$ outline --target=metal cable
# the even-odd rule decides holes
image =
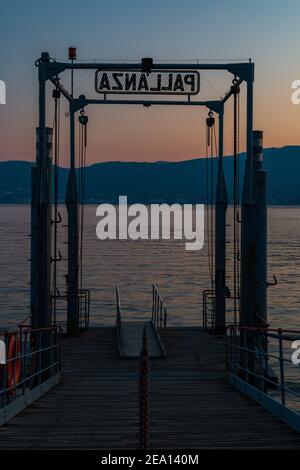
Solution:
[[[206,226],[207,242],[208,246],[207,250],[208,256],[208,267],[211,286],[212,290],[214,286],[214,215],[213,205],[214,203],[214,155],[217,148],[216,141],[215,127],[213,123],[212,127],[207,125],[206,132],[206,203],[207,207],[206,214]]]
[[[238,249],[237,254],[237,278],[238,284],[237,291],[238,299],[240,296],[240,241],[240,227],[239,223],[240,217],[240,202],[241,204],[240,197],[240,95],[238,95],[237,112],[237,201],[238,201],[237,220],[238,227],[237,234],[237,245]]]
[[[214,286],[214,208],[213,210],[214,197],[214,147],[213,130],[214,126],[212,126],[210,130],[210,140],[211,144],[210,161],[210,209],[211,213],[210,220],[210,231],[211,243],[210,241],[211,247],[211,286],[212,290]]]
[[[209,147],[209,138],[210,136],[208,127],[206,127],[206,166],[205,164],[206,170],[206,223],[206,230],[207,246],[208,266],[210,281],[212,282],[211,262],[210,261],[210,235],[209,231],[210,225],[210,220],[209,199],[209,157],[208,153]]]
[[[84,288],[83,287],[83,234],[84,230],[85,196],[85,174],[86,160],[87,138],[87,126],[79,123],[79,197],[80,205],[79,209],[80,231],[80,237],[79,244],[80,242],[79,253],[80,281],[80,289]]]
[[[237,323],[238,306],[239,286],[239,213],[238,207],[239,207],[239,144],[239,89],[237,85],[236,91],[234,93],[234,100],[233,104],[234,108],[233,124],[234,140],[233,144],[234,148],[233,153],[234,174],[233,197],[233,261],[234,303],[234,323]]]
[[[54,131],[54,139],[55,143],[54,148],[54,231],[53,235],[54,253],[53,263],[52,284],[52,323],[56,325],[56,305],[57,283],[57,269],[58,249],[57,238],[58,232],[57,228],[58,222],[58,202],[59,180],[59,167],[60,155],[59,151],[60,139],[60,102],[59,98],[55,98],[55,106],[54,125],[53,123]]]

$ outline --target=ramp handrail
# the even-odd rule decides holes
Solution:
[[[165,304],[155,284],[152,284],[152,322],[159,337],[161,336],[161,332],[165,330],[167,325],[167,309]]]
[[[294,412],[293,427],[297,421],[300,432],[300,389],[299,385],[300,359],[300,331],[296,330],[249,327],[231,326],[227,327],[226,343],[227,347],[227,375],[238,380],[236,382],[242,382],[248,384],[252,390],[257,389],[260,397],[267,395],[266,402],[275,402],[280,406],[282,416],[287,413],[283,410],[289,410],[288,415]],[[295,357],[297,364],[293,364],[293,352]],[[276,405],[272,406],[276,411]]]

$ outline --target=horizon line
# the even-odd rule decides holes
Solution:
[[[107,160],[91,163],[85,166],[85,168],[91,167],[91,166],[99,164],[116,163],[133,163],[144,164],[175,163],[173,164],[180,163],[189,162],[191,161],[204,159],[207,157],[203,154],[202,156],[190,157],[180,160],[150,160],[146,161],[132,160]],[[11,163],[27,163],[32,164],[36,163],[36,160],[19,159],[13,160],[6,160],[0,161],[0,164]],[[299,147],[300,149],[300,145],[289,145],[287,144],[279,147],[273,146],[264,148],[263,151],[270,150],[278,150],[288,148],[295,148]],[[223,156],[224,158],[233,157],[233,154],[227,154]],[[237,154],[241,156],[246,154],[246,150]],[[60,166],[58,168],[69,169],[69,166]],[[213,158],[217,159],[218,155]]]

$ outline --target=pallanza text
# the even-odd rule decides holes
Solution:
[[[195,94],[199,93],[200,79],[198,72],[169,72],[151,72],[150,74],[139,72],[112,72],[96,71],[96,91],[99,93],[118,93],[151,94]]]

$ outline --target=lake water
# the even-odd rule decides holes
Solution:
[[[119,283],[123,313],[128,318],[148,318],[151,311],[152,298],[151,285],[155,281],[168,307],[168,322],[173,325],[192,324],[201,324],[201,314],[202,290],[209,287],[207,255],[207,242],[201,251],[185,251],[184,241],[178,240],[150,241],[111,240],[101,241],[97,239],[95,229],[98,220],[96,216],[96,206],[87,206],[85,210],[84,287],[91,289],[91,324],[112,324],[115,320],[115,284]],[[268,225],[269,235],[269,258],[268,267],[270,281],[274,272],[278,280],[278,286],[268,288],[269,320],[273,326],[294,327],[300,328],[300,207],[271,207],[269,211]],[[26,318],[29,312],[29,307],[30,208],[26,206],[0,206],[0,324],[5,327]],[[64,291],[64,275],[66,271],[66,211],[61,207],[63,221],[59,228],[59,246],[64,259],[59,265],[59,288]],[[228,226],[228,237],[230,240],[232,228]],[[230,259],[232,244],[228,243]],[[232,211],[229,210],[229,226]],[[229,259],[229,276],[231,262]],[[229,277],[229,288],[232,281]]]

